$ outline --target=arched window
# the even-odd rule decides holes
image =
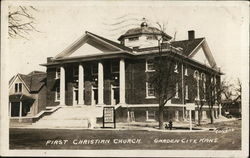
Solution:
[[[197,85],[197,95],[195,99],[196,100],[200,100],[199,91],[199,82],[200,76],[199,78],[199,73],[196,69],[194,73],[194,78],[196,79]]]
[[[201,77],[203,88],[203,100],[206,100],[206,77],[204,73],[201,73]]]

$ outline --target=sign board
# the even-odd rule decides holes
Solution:
[[[105,127],[105,123],[114,123],[114,129],[115,127],[115,108],[113,107],[104,107],[103,110],[103,127]]]

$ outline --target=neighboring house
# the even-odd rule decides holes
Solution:
[[[229,115],[231,115],[235,117],[241,117],[241,110],[242,112],[241,107],[242,109],[241,104],[241,97],[238,97],[233,100],[231,99],[225,100],[223,100],[221,104],[222,104],[222,114],[226,116],[227,117]]]
[[[172,119],[179,120],[184,120],[187,116],[186,106],[190,104],[194,105],[201,100],[206,101],[199,92],[201,85],[205,88],[206,82],[212,82],[217,85],[217,89],[213,90],[215,95],[220,87],[220,72],[209,48],[205,38],[195,38],[195,31],[188,31],[189,35],[187,40],[177,41],[171,41],[172,37],[162,32],[156,28],[148,26],[144,21],[139,28],[132,28],[118,38],[119,43],[110,40],[92,33],[87,32],[62,52],[54,57],[49,57],[46,64],[40,64],[47,67],[47,106],[65,106],[90,106],[94,107],[115,106],[117,121],[125,121],[129,120],[136,121],[156,121],[158,118],[158,100],[154,89],[148,81],[148,74],[154,73],[154,59],[159,51],[157,38],[163,38],[163,53],[175,53],[178,57],[175,67],[175,73],[180,77],[180,82],[176,83],[176,95],[167,103],[164,116],[166,120]],[[220,105],[214,105],[214,116],[217,118],[220,112]],[[203,110],[203,117],[206,117],[206,112],[208,112],[208,105],[206,104]],[[197,108],[192,114],[193,118],[197,119],[198,113]]]
[[[21,118],[32,117],[34,116],[46,108],[46,73],[44,72],[36,71],[32,71],[32,72],[26,75],[22,74],[18,74],[12,77],[10,81],[9,82],[9,115],[12,119]]]

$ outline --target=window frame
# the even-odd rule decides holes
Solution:
[[[202,101],[206,101],[206,77],[205,73],[201,73],[201,78],[203,91],[204,95],[203,93],[203,97]]]
[[[156,121],[156,111],[153,111],[153,110],[146,110],[146,121]],[[153,112],[153,113],[149,114],[150,112]],[[148,118],[153,116],[153,118]],[[148,116],[151,115],[151,116]],[[153,114],[153,115],[152,115]]]
[[[60,96],[60,87],[56,87],[56,89],[55,89],[55,102],[59,102],[60,101],[60,98],[61,96]],[[59,94],[59,98],[58,98],[58,94]],[[57,90],[58,89],[58,90]],[[59,90],[59,91],[58,91]]]
[[[154,68],[154,60],[153,58],[148,58],[150,59],[146,59],[146,67],[145,72],[155,72],[156,71],[155,68],[151,70],[149,69],[148,68],[149,65],[152,65],[153,65]],[[151,60],[153,60],[153,62],[150,64],[148,63],[150,62],[147,62]]]
[[[60,71],[60,67],[58,67],[57,66],[56,71],[55,79],[60,79],[60,74],[61,76]]]
[[[175,73],[179,73],[178,67],[178,63],[176,62],[174,66],[174,71]]]
[[[184,74],[185,76],[189,76],[188,73],[188,69],[189,68],[185,67]]]
[[[14,92],[17,93],[22,93],[23,89],[23,83],[21,82],[17,82],[16,84],[15,82],[14,88]]]
[[[155,93],[155,89],[154,88],[150,88],[149,87],[149,82],[146,82],[146,99],[152,99],[156,98]],[[153,96],[149,95],[149,90],[151,89],[152,90],[153,89],[154,91],[154,95]]]
[[[185,85],[185,100],[189,100],[189,86],[187,85]]]
[[[178,81],[175,86],[175,94],[174,98],[178,99],[179,97],[179,86]]]

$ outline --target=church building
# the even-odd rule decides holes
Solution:
[[[78,39],[56,56],[47,58],[47,63],[41,65],[46,66],[47,74],[46,88],[47,88],[46,106],[50,107],[59,106],[63,108],[71,107],[87,109],[81,113],[86,116],[90,109],[96,109],[98,114],[92,113],[93,117],[101,120],[103,107],[110,106],[115,107],[116,111],[116,118],[118,122],[134,121],[138,122],[153,121],[157,121],[158,117],[159,101],[154,88],[149,82],[148,77],[149,73],[154,73],[154,60],[159,52],[159,38],[161,41],[163,54],[167,52],[171,54],[175,54],[178,58],[174,66],[176,75],[180,78],[176,84],[176,89],[175,96],[166,103],[164,113],[164,121],[171,119],[178,121],[186,120],[188,117],[187,106],[192,105],[197,106],[192,115],[193,120],[198,118],[198,107],[199,101],[204,101],[202,116],[204,118],[209,117],[209,110],[206,98],[200,92],[202,88],[206,88],[206,84],[212,81],[216,86],[212,94],[219,93],[221,73],[209,48],[205,38],[196,38],[193,30],[187,32],[188,39],[177,41],[167,34],[154,27],[149,26],[145,21],[140,26],[130,29],[119,37],[117,42],[108,39],[87,31]],[[220,114],[220,105],[217,101],[212,109],[214,118],[218,118]]]

